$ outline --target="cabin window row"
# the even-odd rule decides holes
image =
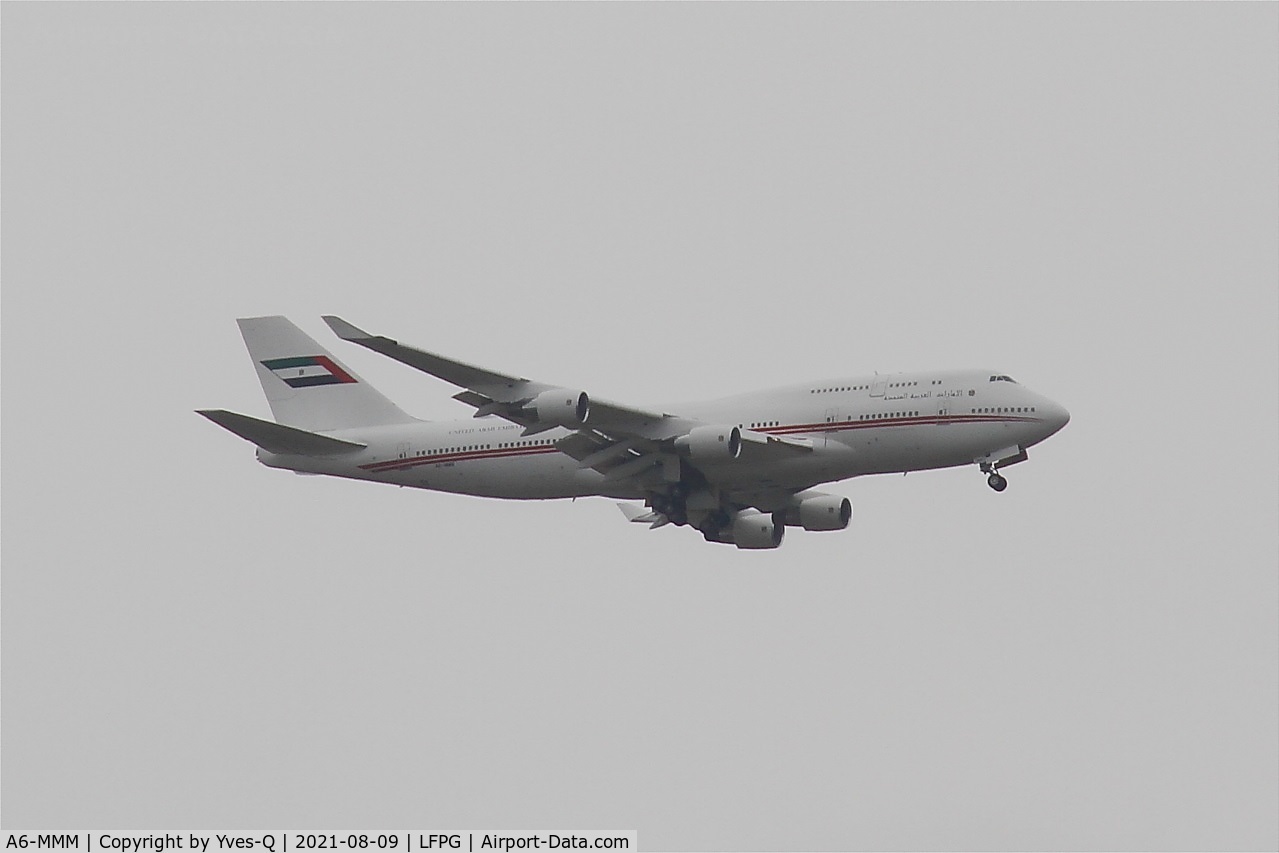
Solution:
[[[864,390],[869,390],[870,385],[858,385],[856,386],[844,386],[810,389],[810,394],[815,394]]]
[[[863,384],[854,386],[840,386],[810,389],[810,394],[817,394],[839,392],[869,390],[871,386]],[[919,381],[905,381],[903,382],[890,383],[885,387],[892,388],[898,388],[918,386]],[[935,380],[930,383],[936,385],[941,384],[941,380]]]
[[[1036,412],[1036,407],[987,407],[985,408],[976,408],[970,409],[970,413],[977,414],[1002,413],[1031,413]]]
[[[435,450],[421,450],[412,455],[421,456],[477,451],[498,448],[505,448],[552,445],[554,440],[549,439],[533,440],[525,442],[505,442],[495,445],[491,444],[454,446],[442,448]]]
[[[917,410],[912,411],[893,413],[869,414],[862,415],[858,417],[859,421],[908,417],[917,417],[921,413]]]
[[[486,444],[484,445],[471,445],[448,447],[430,451],[426,450],[419,451],[414,455],[419,456],[472,451],[490,449],[492,445]]]

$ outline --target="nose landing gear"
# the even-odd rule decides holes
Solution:
[[[990,488],[998,492],[1004,491],[1007,487],[1008,483],[1005,477],[998,473],[992,464],[984,461],[980,466],[982,472],[988,474],[987,482]]]

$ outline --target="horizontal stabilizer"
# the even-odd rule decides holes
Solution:
[[[199,414],[240,437],[249,441],[268,452],[278,454],[291,454],[311,456],[328,456],[348,453],[365,448],[364,444],[342,440],[296,428],[224,410],[196,410]]]

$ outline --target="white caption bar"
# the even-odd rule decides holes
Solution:
[[[421,851],[461,851],[468,853],[513,853],[517,851],[593,850],[637,852],[637,831],[564,831],[548,830],[526,831],[443,831],[439,830],[389,831],[300,831],[296,830],[238,831],[25,831],[0,830],[1,853],[18,850],[63,853],[168,853],[173,850],[195,853],[397,853]]]

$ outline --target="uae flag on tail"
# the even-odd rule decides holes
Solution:
[[[263,360],[261,363],[276,376],[292,387],[296,388],[357,382],[357,380],[345,371],[327,356],[306,356]]]

